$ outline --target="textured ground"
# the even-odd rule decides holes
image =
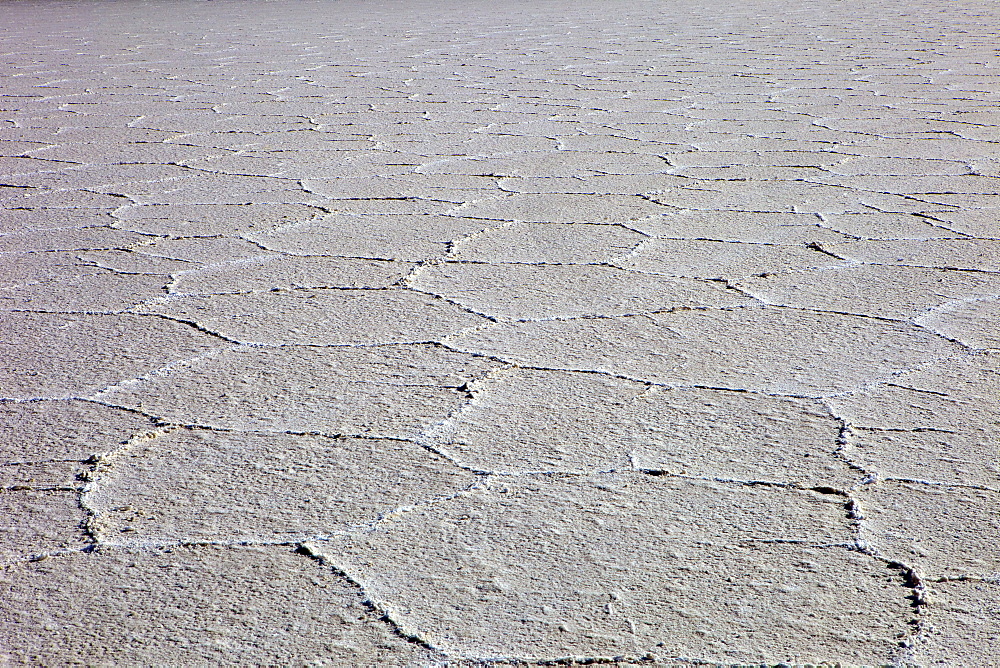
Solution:
[[[847,664],[1000,665],[1000,478],[997,432],[1000,418],[1000,64],[995,39],[997,5],[980,0],[513,2],[20,2],[0,3],[0,459],[0,664],[247,664],[416,665],[616,658],[621,663],[841,662]]]

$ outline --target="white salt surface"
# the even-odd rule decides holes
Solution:
[[[0,665],[273,665],[792,664],[988,666],[1000,657],[1000,443],[1000,60],[996,47],[997,6],[985,0],[850,2],[636,0],[631,2],[91,1],[0,3],[0,518]]]

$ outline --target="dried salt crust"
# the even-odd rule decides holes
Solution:
[[[1000,653],[997,608],[998,397],[998,128],[994,6],[975,0],[948,4],[791,5],[773,0],[716,5],[563,3],[526,7],[481,3],[224,2],[7,4],[0,39],[10,65],[0,96],[0,516],[0,663],[483,665],[574,659],[631,663],[792,663],[990,665]]]

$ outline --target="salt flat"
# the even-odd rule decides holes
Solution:
[[[362,666],[632,664],[1000,665],[1000,64],[997,5],[983,0],[514,2],[299,0],[102,2],[13,0],[0,4],[0,658],[0,665],[317,665]]]

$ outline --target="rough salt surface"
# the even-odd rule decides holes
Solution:
[[[382,6],[331,0],[99,3],[5,3],[0,39],[7,66],[0,80],[0,665],[123,664],[494,665],[498,663],[992,665],[998,652],[1000,313],[1000,65],[995,48],[996,6],[980,0],[857,3],[725,2],[711,6],[680,0],[608,3],[400,2]]]

